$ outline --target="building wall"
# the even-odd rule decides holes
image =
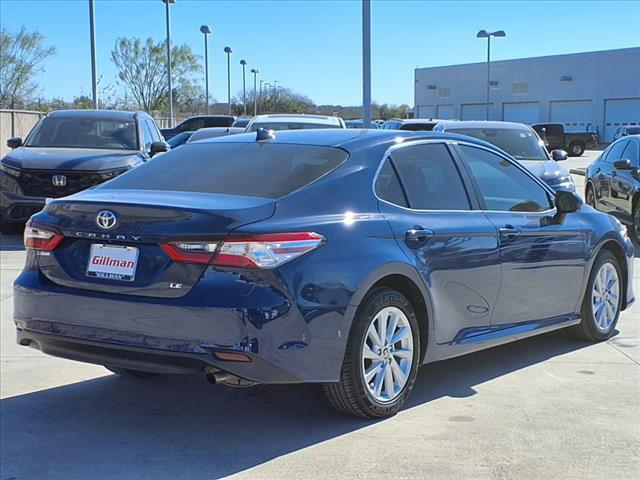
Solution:
[[[494,120],[509,120],[527,123],[561,121],[569,131],[596,130],[602,139],[610,140],[616,128],[623,125],[640,125],[640,48],[623,49],[491,62],[491,81],[489,119]],[[416,117],[424,117],[468,119],[484,119],[486,107],[486,62],[470,64],[415,69],[415,105]]]

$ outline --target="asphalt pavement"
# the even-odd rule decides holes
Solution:
[[[20,236],[3,236],[0,251],[1,306],[0,411],[0,480],[53,479],[209,479],[225,477],[253,479],[512,479],[640,479],[640,302],[621,315],[616,335],[607,342],[594,344],[574,341],[563,330],[421,368],[409,404],[395,417],[379,421],[366,421],[340,416],[326,405],[317,385],[275,386],[236,389],[207,383],[202,376],[168,376],[145,379],[122,379],[101,367],[54,358],[15,344],[12,317],[12,283],[25,260]],[[566,161],[570,169],[586,165],[595,155],[588,151],[587,156]],[[635,291],[640,294],[640,260],[635,259]]]

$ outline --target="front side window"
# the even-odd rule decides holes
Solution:
[[[639,153],[638,144],[634,141],[629,141],[627,146],[622,154],[622,158],[630,160],[632,166],[637,167],[640,165],[639,160]]]
[[[135,120],[117,120],[98,118],[76,117],[53,117],[44,117],[29,136],[25,144],[26,147],[47,147],[70,148],[101,149],[134,150],[138,149],[138,143]]]
[[[471,208],[467,193],[459,172],[449,151],[445,144],[424,144],[420,145],[403,147],[396,150],[390,156],[393,165],[398,173],[408,201],[410,208],[424,210],[467,210]]]
[[[538,212],[550,209],[552,205],[548,194],[545,189],[527,174],[514,164],[502,157],[483,149],[469,146],[461,145],[462,150],[480,189],[487,210],[498,211],[525,212]]]
[[[623,140],[615,143],[610,147],[606,155],[605,161],[611,163],[621,159],[628,142],[627,140]]]

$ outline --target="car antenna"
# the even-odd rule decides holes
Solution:
[[[274,139],[276,138],[275,134],[273,130],[268,130],[264,128],[258,128],[256,132],[256,141],[261,141]]]

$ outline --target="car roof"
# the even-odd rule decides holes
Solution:
[[[309,123],[315,123],[335,125],[340,125],[340,120],[338,117],[312,114],[266,114],[264,115],[258,115],[252,119],[251,123],[271,122],[275,121],[276,122],[280,121],[284,123],[288,122]]]
[[[320,129],[286,130],[274,132],[275,138],[265,141],[270,143],[308,145],[335,147],[339,147],[351,152],[384,144],[392,145],[404,142],[418,140],[458,140],[483,146],[499,151],[496,147],[485,141],[462,135],[439,132],[391,130],[375,129],[337,129]],[[218,143],[240,143],[255,142],[257,137],[255,132],[200,140],[197,144]]]
[[[89,118],[98,119],[123,120],[132,120],[137,114],[148,116],[145,112],[138,112],[115,110],[98,110],[76,109],[74,110],[57,110],[50,113],[46,116],[57,118]]]
[[[509,129],[524,130],[531,130],[530,126],[521,123],[497,121],[474,120],[472,121],[458,121],[446,120],[438,123],[438,125],[443,125],[446,131],[447,130],[474,128]]]

